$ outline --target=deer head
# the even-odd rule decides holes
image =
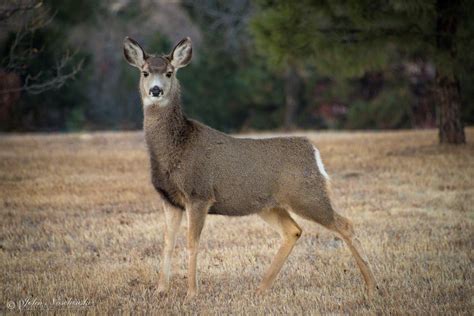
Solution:
[[[191,39],[188,37],[180,41],[169,54],[157,56],[146,53],[142,47],[133,39],[126,37],[123,44],[124,50],[124,55],[127,62],[141,71],[139,89],[144,107],[155,104],[161,107],[167,106],[169,103],[179,91],[179,84],[176,77],[176,73],[178,69],[184,67],[190,63],[192,55],[192,46]]]

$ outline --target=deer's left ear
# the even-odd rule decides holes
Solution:
[[[184,67],[190,63],[192,56],[192,43],[190,38],[186,36],[186,38],[180,41],[175,47],[170,55],[171,55],[171,63],[176,69]]]

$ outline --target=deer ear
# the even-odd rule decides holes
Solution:
[[[191,60],[192,56],[192,43],[190,38],[186,37],[177,44],[170,55],[171,55],[171,63],[176,69],[181,68],[189,64]]]
[[[128,63],[135,67],[140,68],[145,64],[145,61],[147,57],[147,55],[141,46],[134,40],[132,38],[126,37],[123,42],[124,56]]]

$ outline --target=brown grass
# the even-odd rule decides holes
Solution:
[[[36,310],[60,309],[72,312],[82,308],[92,312],[119,311],[144,311],[164,313],[245,314],[368,313],[423,314],[432,313],[473,314],[474,208],[474,128],[467,129],[469,145],[454,147],[437,145],[436,131],[415,131],[372,133],[305,133],[320,149],[328,171],[332,177],[332,188],[337,208],[354,222],[380,285],[386,293],[368,302],[364,297],[364,288],[361,276],[347,248],[330,232],[315,224],[297,218],[303,229],[303,235],[267,296],[260,298],[253,293],[279,245],[278,236],[256,216],[233,218],[209,216],[204,230],[199,260],[200,294],[194,302],[185,302],[186,284],[186,261],[184,226],[178,239],[171,290],[166,296],[156,294],[161,249],[163,245],[163,221],[159,201],[149,181],[147,156],[141,133],[97,133],[92,134],[0,136],[0,280],[1,284],[0,311],[7,311],[12,303]],[[69,305],[87,299],[86,307]],[[61,307],[57,301],[74,300]]]

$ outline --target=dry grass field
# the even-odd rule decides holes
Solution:
[[[178,238],[171,289],[167,295],[156,294],[164,228],[160,202],[149,181],[147,154],[141,133],[105,133],[54,135],[0,135],[0,142],[0,313],[24,310],[63,312],[87,311],[97,313],[122,311],[167,314],[348,314],[386,314],[473,314],[474,227],[474,128],[467,130],[468,145],[456,147],[437,145],[436,130],[368,133],[304,133],[319,147],[328,172],[332,178],[332,193],[337,209],[353,220],[383,293],[370,300],[365,299],[363,281],[349,250],[334,234],[315,224],[296,217],[304,233],[267,296],[257,297],[254,292],[279,245],[278,235],[256,216],[237,218],[209,216],[203,233],[199,261],[200,294],[194,301],[185,302],[186,282],[185,220]]]

